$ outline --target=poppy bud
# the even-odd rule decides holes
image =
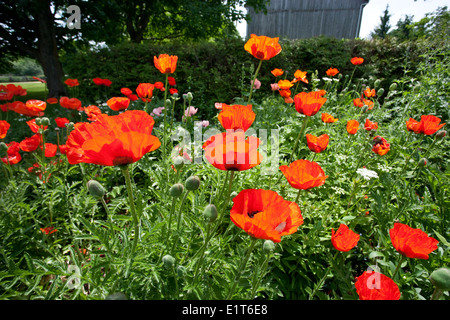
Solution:
[[[425,158],[421,158],[419,161],[419,167],[423,168],[424,167],[427,165],[428,160]]]
[[[368,111],[368,107],[369,106],[365,105],[361,108],[362,113],[364,113]]]
[[[175,183],[169,190],[169,192],[170,196],[175,197],[180,197],[184,190],[184,186],[180,183]]]
[[[174,160],[174,165],[175,169],[179,170],[180,169],[182,168],[184,164],[184,160],[183,157],[179,156],[177,156]]]
[[[42,119],[40,117],[36,117],[38,118],[35,118],[35,121],[36,125],[41,126],[42,124]]]
[[[2,155],[6,154],[7,150],[8,150],[8,146],[3,142],[1,142],[0,145],[0,155],[4,156]]]
[[[105,195],[106,191],[104,188],[98,181],[94,180],[89,180],[87,183],[87,187],[90,194],[95,198],[99,199]]]
[[[66,127],[69,131],[73,130],[74,128],[74,124],[75,123],[71,122],[67,124]]]
[[[104,299],[108,300],[127,300],[127,298],[125,294],[121,292],[115,292],[117,293],[113,293],[109,295]]]
[[[186,271],[186,268],[183,266],[178,266],[177,269],[177,273],[178,277],[182,278],[184,275]]]
[[[265,240],[263,244],[263,249],[266,253],[270,253],[274,251],[275,249],[275,245],[273,241],[269,240]]]
[[[445,130],[441,130],[437,132],[435,137],[438,139],[441,139],[445,137],[447,132]]]
[[[200,178],[197,176],[190,176],[186,181],[185,185],[187,190],[193,191],[198,189],[200,185]]]
[[[214,222],[216,219],[218,215],[217,209],[215,205],[211,204],[210,204],[205,207],[203,214],[204,217],[207,222]]]
[[[174,266],[175,262],[175,258],[173,256],[169,255],[165,255],[162,259],[164,266],[168,269],[172,268]]]
[[[189,102],[192,100],[193,100],[193,94],[190,92],[187,93],[187,98]]]
[[[430,280],[433,284],[433,285],[439,289],[444,290],[450,290],[450,269],[448,268],[439,268],[431,273]]]
[[[377,92],[377,96],[382,96],[383,95],[385,90],[383,89],[385,88],[380,88]]]
[[[396,84],[395,82],[391,84],[389,88],[390,91],[393,91],[397,89],[397,82]]]
[[[50,125],[50,121],[49,118],[45,117],[44,117],[42,118],[41,119],[41,125],[44,126],[48,126]]]
[[[378,88],[380,86],[381,82],[380,78],[379,80],[378,78],[374,83],[374,88]]]
[[[184,100],[187,100],[188,99],[188,95],[187,94],[183,94],[182,96]]]

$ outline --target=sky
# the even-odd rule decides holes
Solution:
[[[391,30],[396,28],[397,21],[405,18],[406,15],[413,15],[413,21],[416,22],[425,17],[425,14],[434,12],[437,8],[446,6],[450,8],[450,0],[416,0],[418,1],[410,0],[369,0],[369,3],[364,7],[360,32],[360,38],[369,38],[371,32],[380,24],[380,18],[384,13],[387,4],[389,4],[389,12],[391,16],[389,22],[391,26]],[[243,38],[245,38],[246,32],[246,22],[238,24],[237,28]]]

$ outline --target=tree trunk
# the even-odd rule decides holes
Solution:
[[[65,86],[63,83],[64,73],[59,59],[58,50],[56,43],[56,38],[54,26],[54,19],[49,7],[45,7],[47,8],[37,13],[36,18],[38,22],[38,55],[37,57],[42,67],[47,80],[47,85],[49,92],[48,97],[58,97],[67,95],[67,91]]]

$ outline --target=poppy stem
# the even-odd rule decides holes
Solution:
[[[297,146],[301,136],[302,136],[305,130],[307,123],[309,119],[309,116],[305,116],[305,118],[303,122],[302,127],[298,136],[295,142],[294,147],[291,154],[290,158],[289,163],[292,162],[294,154],[295,154]]]
[[[251,99],[253,91],[253,87],[255,82],[260,69],[262,64],[263,60],[260,60],[260,61],[257,68],[253,79],[251,83],[249,96],[247,104],[249,104],[251,103]]]
[[[300,197],[300,194],[302,189],[299,189],[297,196],[295,200],[295,204],[296,202],[297,204]]]
[[[164,162],[166,159],[166,125],[167,119],[166,121],[167,112],[166,103],[168,87],[168,73],[166,73],[165,83],[164,98],[164,102],[163,107],[164,105],[164,125],[163,144],[163,156]]]
[[[247,251],[247,252],[238,269],[233,282],[232,286],[227,295],[226,300],[230,300],[231,299],[235,289],[243,272],[250,257],[250,255],[257,241],[257,238],[253,238],[252,237],[250,246]]]
[[[132,247],[131,255],[133,255],[136,248],[139,236],[139,221],[136,212],[132,187],[131,179],[128,165],[123,165],[125,166],[120,166],[120,168],[125,178],[127,191],[129,200],[130,209],[132,216],[134,225],[134,229],[135,235]]]
[[[401,255],[400,261],[399,262],[392,276],[392,279],[394,279],[401,266],[401,264],[405,261],[406,257],[407,256]]]

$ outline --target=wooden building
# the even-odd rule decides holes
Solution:
[[[338,38],[354,38],[359,37],[363,8],[370,0],[270,0],[267,10],[267,14],[260,12],[256,13],[250,6],[247,9],[250,15],[251,19],[247,24],[247,38],[251,34],[293,39],[306,38],[323,35]]]

